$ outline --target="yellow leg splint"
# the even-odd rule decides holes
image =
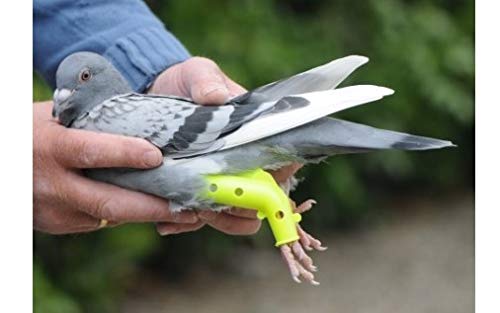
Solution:
[[[205,176],[208,184],[203,196],[213,200],[215,203],[247,209],[253,209],[258,211],[257,216],[261,220],[267,218],[276,241],[276,247],[299,240],[296,224],[301,221],[301,215],[293,212],[289,199],[270,174],[261,169],[257,169],[235,175],[209,175]]]

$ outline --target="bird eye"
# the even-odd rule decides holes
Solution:
[[[83,70],[80,74],[80,80],[83,82],[88,81],[91,77],[92,76],[89,70],[87,69]]]

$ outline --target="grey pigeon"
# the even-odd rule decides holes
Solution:
[[[359,105],[378,100],[393,93],[392,89],[369,85],[359,85],[335,89],[339,84],[356,69],[367,62],[368,58],[361,56],[348,56],[285,79],[260,87],[230,100],[223,106],[199,106],[190,99],[175,96],[138,94],[133,92],[121,74],[102,56],[89,52],[79,52],[69,56],[60,63],[56,76],[57,88],[54,93],[53,115],[66,127],[144,138],[162,150],[164,157],[163,165],[151,170],[117,169],[97,169],[86,172],[89,177],[123,187],[156,195],[171,200],[171,210],[179,210],[184,208],[221,210],[228,208],[200,195],[207,189],[205,174],[236,174],[255,169],[278,169],[294,162],[305,164],[318,162],[336,154],[357,153],[388,149],[407,150],[427,150],[454,146],[451,142],[381,129],[328,117],[328,115]],[[316,285],[312,272],[317,270],[303,250],[322,249],[321,243],[297,225],[300,240],[280,247],[294,280],[299,281],[299,276]],[[296,209],[301,212],[307,209],[315,202],[307,201]],[[289,192],[290,183],[284,186]]]

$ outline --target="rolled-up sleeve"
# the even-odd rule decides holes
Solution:
[[[35,0],[33,4],[34,12],[33,34],[34,66],[37,72],[42,75],[53,88],[55,84],[55,73],[60,62],[71,53],[79,51],[92,51],[102,55],[112,62],[115,67],[122,73],[135,91],[141,92],[145,90],[159,73],[172,65],[186,60],[190,55],[186,49],[165,27],[143,2],[138,0],[90,0],[86,1],[68,0]]]

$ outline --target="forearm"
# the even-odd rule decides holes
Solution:
[[[95,0],[86,5],[70,0],[48,0],[42,1],[34,0],[34,64],[35,68],[53,88],[55,84],[55,72],[59,63],[68,55],[77,51],[93,51],[103,55],[111,61],[125,77],[134,90],[141,92],[147,88],[158,74],[172,65],[183,61],[189,58],[189,54],[180,42],[170,33],[166,29],[143,2],[138,0],[114,1]]]

